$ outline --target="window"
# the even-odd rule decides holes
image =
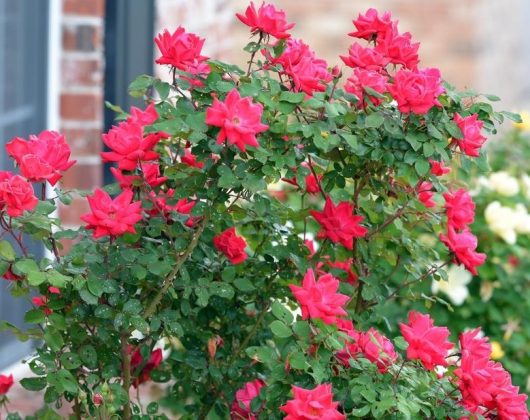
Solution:
[[[5,145],[13,136],[23,137],[33,133],[37,133],[44,129],[46,124],[47,48],[48,0],[0,0],[0,138]],[[8,321],[20,326],[26,309],[22,299],[13,299],[9,293],[10,282],[0,279],[0,319]],[[20,343],[8,333],[0,333],[0,367],[12,363],[28,353],[32,343]],[[12,169],[11,164],[5,152],[0,153],[0,170]]]

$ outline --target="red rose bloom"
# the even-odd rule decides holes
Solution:
[[[351,285],[355,285],[359,277],[354,273],[352,268],[353,266],[353,258],[349,258],[343,262],[338,260],[334,261],[327,259],[327,264],[330,268],[343,271],[346,275],[345,281]]]
[[[221,128],[217,137],[217,143],[222,144],[226,139],[230,145],[235,145],[244,153],[247,146],[260,147],[255,135],[268,130],[268,125],[260,123],[263,111],[263,105],[253,103],[250,97],[241,98],[239,92],[234,88],[227,94],[224,103],[215,98],[212,106],[207,109],[205,122],[209,125]]]
[[[256,414],[251,409],[250,405],[253,399],[255,399],[259,394],[261,388],[265,386],[265,384],[261,379],[257,379],[247,383],[240,389],[236,392],[234,400],[231,407],[231,411],[230,415],[232,420],[256,420],[257,418]]]
[[[4,375],[0,375],[0,395],[6,395],[9,390],[13,384],[14,382],[12,373],[8,376]]]
[[[137,375],[133,382],[133,386],[137,388],[139,384],[146,382],[150,379],[150,374],[152,370],[156,368],[162,363],[163,357],[162,349],[159,348],[152,351],[150,355],[149,359],[144,366],[144,360],[142,356],[139,348],[134,351],[131,357],[131,373]],[[142,369],[138,374],[136,371],[143,365]],[[129,354],[132,350],[132,348],[129,348]]]
[[[363,332],[359,335],[358,344],[361,351],[364,357],[373,363],[375,363],[381,373],[385,373],[392,364],[394,364],[398,357],[394,349],[392,342],[373,328],[371,328],[367,331]]]
[[[353,238],[364,237],[368,230],[359,224],[363,219],[363,216],[353,215],[354,206],[347,202],[342,202],[335,206],[329,197],[326,200],[323,212],[311,211],[310,213],[315,218],[322,228],[318,235],[319,238],[327,238],[334,243],[340,243],[349,250],[353,249]]]
[[[134,122],[125,121],[111,128],[108,133],[102,135],[103,142],[112,151],[108,152],[101,152],[100,154],[104,162],[118,162],[118,169],[132,171],[136,169],[138,164],[159,159],[159,154],[152,150],[157,143],[163,138],[169,137],[166,133],[161,132],[144,135],[144,125]]]
[[[231,227],[220,234],[215,236],[213,240],[215,248],[222,253],[234,264],[239,264],[245,261],[248,256],[245,251],[246,243],[244,238],[236,234],[235,227]]]
[[[196,69],[209,58],[201,55],[201,53],[205,40],[192,33],[187,33],[183,27],[179,26],[172,35],[166,29],[155,38],[155,42],[160,51],[161,55],[155,62],[162,65],[169,65],[185,72],[193,73],[192,69]]]
[[[475,215],[475,204],[468,192],[465,189],[461,188],[455,192],[450,191],[443,194],[445,201],[445,208],[448,221],[448,225],[452,226],[455,230],[465,229],[469,224],[473,223]]]
[[[188,166],[193,167],[200,169],[201,169],[205,166],[204,162],[201,162],[197,161],[197,156],[193,155],[190,149],[186,148],[184,151],[184,154],[180,159],[182,163]]]
[[[446,358],[453,345],[447,339],[450,334],[449,330],[445,327],[435,327],[433,322],[429,315],[425,315],[415,311],[411,311],[408,315],[408,324],[399,323],[400,329],[404,339],[408,342],[407,357],[411,360],[420,360],[424,367],[429,370],[434,371],[435,366],[447,366],[447,362]]]
[[[160,175],[160,167],[158,162],[154,162],[150,163],[141,163],[141,174],[125,174],[117,168],[111,166],[110,170],[118,182],[121,189],[130,189],[133,185],[138,185],[143,181],[152,188],[159,186],[165,182],[168,178]]]
[[[373,39],[378,39],[384,38],[387,32],[393,29],[396,24],[397,23],[392,21],[391,12],[384,12],[380,17],[376,9],[371,8],[363,15],[359,14],[357,19],[353,20],[353,23],[357,30],[348,34],[350,36],[358,38],[365,39],[369,41]]]
[[[305,389],[292,385],[293,399],[289,401],[284,405],[279,409],[288,415],[283,420],[308,420],[312,419],[317,420],[343,420],[346,418],[344,414],[340,413],[337,409],[339,403],[333,401],[333,397],[331,384],[322,384],[311,390]]]
[[[419,61],[418,51],[420,44],[412,42],[412,37],[410,33],[406,32],[402,34],[399,34],[396,27],[394,27],[387,31],[384,37],[378,38],[375,50],[381,54],[389,60],[389,62],[395,65],[401,65],[405,68],[413,70],[417,68]]]
[[[432,199],[434,194],[432,191],[433,186],[431,182],[423,181],[420,185],[416,187],[418,195],[418,199],[422,202],[425,207],[431,208],[436,206],[436,202]]]
[[[34,209],[38,203],[38,199],[35,197],[32,185],[24,178],[7,171],[0,171],[0,211],[4,211],[11,217],[19,217],[26,211],[30,211]]]
[[[127,232],[132,233],[136,233],[134,225],[142,219],[141,208],[141,201],[132,202],[133,196],[132,190],[125,190],[113,200],[106,192],[98,188],[92,196],[88,197],[88,201],[92,212],[82,215],[80,219],[87,223],[86,228],[94,230],[93,235],[95,239],[106,236],[115,237],[122,235]]]
[[[429,162],[431,166],[431,174],[437,176],[442,176],[450,172],[451,168],[445,166],[444,161],[439,162],[435,160],[429,158]]]
[[[157,121],[159,116],[154,104],[152,103],[147,106],[145,110],[142,110],[136,107],[131,107],[131,115],[127,118],[127,122],[131,123],[135,123],[144,126],[150,125]]]
[[[285,14],[283,10],[278,10],[271,4],[262,3],[262,4],[257,11],[253,2],[246,8],[245,15],[238,13],[236,15],[241,22],[250,27],[252,33],[261,32],[272,36],[279,39],[289,38],[291,36],[287,31],[293,28],[295,25],[294,23],[290,24],[287,23]]]
[[[425,68],[427,69],[415,70],[415,71],[403,69],[398,71],[394,76],[393,83],[389,84],[388,89],[392,96],[397,102],[399,111],[403,113],[414,113],[420,115],[426,114],[434,106],[442,106],[437,98],[444,92],[441,79],[440,70],[433,68]]]
[[[502,420],[527,420],[529,415],[526,404],[527,396],[519,393],[519,388],[512,385],[510,375],[501,365],[490,360],[491,348],[486,337],[479,337],[480,329],[475,329],[461,334],[460,339],[461,355],[460,366],[453,372],[458,379],[457,383],[462,395],[461,405],[473,414],[482,414],[489,413]]]
[[[312,96],[314,92],[325,92],[327,84],[333,80],[333,75],[327,70],[328,66],[326,61],[318,58],[308,45],[301,40],[289,38],[286,43],[285,49],[279,57],[273,58],[268,53],[264,52],[271,65],[281,65],[282,68],[281,73],[287,75],[291,80],[292,84],[291,89],[298,92],[304,92],[308,97]]]
[[[369,88],[381,94],[387,93],[387,84],[388,78],[377,72],[363,69],[361,68],[355,68],[352,75],[347,80],[344,87],[345,91],[359,97],[359,101],[356,107],[364,109],[370,103],[376,106],[380,105],[384,99],[376,97],[365,91],[365,88]],[[369,102],[365,100],[369,98]]]
[[[74,165],[76,161],[69,161],[70,155],[70,149],[63,135],[54,131],[43,131],[38,136],[30,135],[28,141],[18,137],[15,138],[5,145],[6,151],[17,163],[23,176],[33,182],[43,182],[48,181],[51,185],[55,185],[62,176],[62,173]]]
[[[33,297],[32,298],[32,303],[37,307],[42,308],[43,311],[46,316],[52,315],[53,311],[52,309],[48,308],[48,298],[45,296],[35,296]]]
[[[305,177],[305,182],[306,186],[305,191],[310,194],[315,194],[320,191],[319,184],[323,176],[318,174],[316,178],[312,171],[310,174]],[[289,179],[287,178],[282,178],[282,180],[295,186],[300,187],[295,177]],[[302,162],[301,165],[306,168],[311,168],[307,162]]]
[[[300,305],[303,319],[320,319],[327,324],[335,324],[338,317],[348,315],[344,309],[343,305],[349,300],[348,296],[338,293],[339,284],[339,280],[334,277],[330,274],[325,274],[321,276],[316,281],[313,269],[308,269],[305,275],[301,286],[289,285],[289,288]]]
[[[463,153],[471,157],[478,157],[480,149],[486,140],[486,137],[481,134],[481,131],[483,127],[483,122],[478,119],[478,114],[474,114],[463,118],[457,112],[454,117],[454,121],[458,126],[462,132],[464,138],[458,139],[453,139],[453,143],[457,145]]]
[[[482,265],[486,259],[486,254],[475,252],[477,245],[477,238],[466,227],[461,233],[457,233],[453,227],[448,225],[448,235],[440,234],[440,239],[454,255],[454,259],[455,263],[464,265],[464,267],[474,275],[478,274],[476,267]]]
[[[335,355],[340,362],[346,367],[350,367],[350,359],[354,358],[362,351],[358,343],[361,333],[355,329],[351,320],[337,319],[337,326],[340,331],[346,334],[350,337],[350,340],[345,340],[345,346],[343,350],[338,351]]]
[[[339,56],[347,66],[354,68],[360,68],[377,72],[381,71],[389,63],[389,59],[375,49],[362,47],[359,43],[353,43],[348,50],[348,56]]]

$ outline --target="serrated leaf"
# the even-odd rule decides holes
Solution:
[[[277,337],[284,338],[291,337],[292,333],[291,329],[285,325],[282,321],[276,320],[270,324],[270,328],[273,334],[277,336]]]

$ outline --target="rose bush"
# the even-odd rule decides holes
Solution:
[[[64,229],[52,215],[59,201],[68,204],[74,192],[55,187],[55,195],[35,201],[24,187],[6,185],[0,199],[5,240],[0,243],[1,268],[15,298],[34,296],[25,321],[35,327],[24,330],[5,322],[1,325],[23,339],[41,340],[28,363],[35,376],[20,381],[27,390],[44,391],[45,408],[39,415],[53,417],[53,409],[69,403],[74,417],[167,418],[160,408],[174,417],[196,419],[478,418],[528,419],[525,399],[502,366],[490,360],[491,346],[477,331],[451,331],[460,335],[460,344],[450,343],[448,328],[435,324],[428,314],[413,312],[400,325],[403,337],[389,338],[399,321],[386,316],[387,306],[397,298],[430,301],[431,297],[407,293],[416,284],[447,277],[444,268],[452,261],[473,273],[486,261],[469,226],[473,218],[473,204],[458,183],[437,176],[454,160],[466,171],[485,167],[482,132],[495,132],[495,124],[516,115],[496,111],[478,95],[457,92],[442,80],[438,69],[419,67],[418,45],[409,33],[401,33],[389,14],[371,9],[354,20],[356,42],[342,59],[348,68],[327,65],[304,41],[293,38],[284,13],[271,5],[251,6],[238,17],[257,38],[244,48],[250,55],[247,70],[202,56],[204,40],[180,27],[157,36],[158,63],[169,67],[171,84],[143,74],[130,85],[130,93],[147,101],[146,110],[133,108],[129,115],[115,105],[119,122],[104,137],[103,161],[115,163],[116,183],[87,196],[91,211],[81,218],[87,224],[79,230]],[[13,153],[26,179],[56,183],[71,163],[60,135],[41,134],[28,150],[43,166],[36,175],[23,172],[24,154]],[[21,233],[42,241],[56,258],[37,261],[27,252]],[[148,402],[133,390],[148,381],[166,384],[164,396]],[[427,247],[416,232],[438,235],[446,248]],[[433,211],[434,192],[447,193],[447,211]],[[289,196],[268,189],[279,181],[292,186]],[[61,239],[73,239],[70,251],[60,253]],[[48,155],[57,148],[57,160]]]

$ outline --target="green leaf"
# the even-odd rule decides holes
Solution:
[[[47,345],[54,351],[59,351],[62,347],[64,344],[64,340],[60,332],[51,327],[47,327],[44,334],[44,339]]]
[[[98,357],[96,349],[91,345],[85,345],[79,349],[78,354],[80,358],[87,367],[93,368],[97,366]]]
[[[461,139],[463,138],[463,134],[459,127],[458,126],[454,121],[449,121],[445,124],[445,128],[452,138],[457,139]]]
[[[16,262],[13,266],[13,270],[15,274],[22,275],[27,275],[32,272],[35,272],[40,271],[39,268],[34,260],[25,258]]]
[[[249,279],[245,278],[237,278],[234,282],[234,286],[238,289],[244,292],[250,292],[256,289],[255,288],[255,287]]]
[[[39,391],[45,388],[47,384],[47,382],[46,377],[37,377],[33,378],[24,378],[20,380],[20,385],[21,383],[22,387],[30,391]]]
[[[273,334],[277,336],[277,337],[284,338],[291,337],[292,333],[291,329],[285,325],[282,321],[276,320],[270,324],[270,328]]]
[[[70,370],[78,368],[82,364],[81,360],[77,354],[71,352],[67,352],[62,354],[60,359],[62,364],[66,369]]]
[[[24,320],[27,323],[36,324],[43,323],[45,320],[45,316],[44,312],[40,309],[33,309],[25,313]]]
[[[310,333],[310,327],[308,322],[306,321],[298,321],[293,324],[293,330],[295,334],[301,337],[308,337]]]
[[[285,323],[286,324],[291,324],[293,321],[293,316],[291,312],[286,307],[286,306],[278,301],[275,301],[272,305],[271,309],[274,316]]]
[[[427,160],[423,159],[418,159],[415,163],[415,168],[418,175],[421,176],[425,175],[429,172],[430,168],[429,162]]]
[[[9,242],[5,240],[1,240],[0,243],[0,257],[1,257],[5,260],[11,262],[15,260],[16,256],[16,254],[12,246]]]
[[[365,127],[370,128],[377,128],[381,126],[384,122],[384,118],[382,114],[375,112],[366,117],[365,123]]]
[[[232,299],[235,293],[233,287],[229,284],[222,282],[215,282],[210,284],[210,293],[226,299]]]
[[[305,93],[298,93],[286,91],[283,91],[280,95],[280,101],[283,101],[296,104],[299,103],[303,102],[305,97]]]

